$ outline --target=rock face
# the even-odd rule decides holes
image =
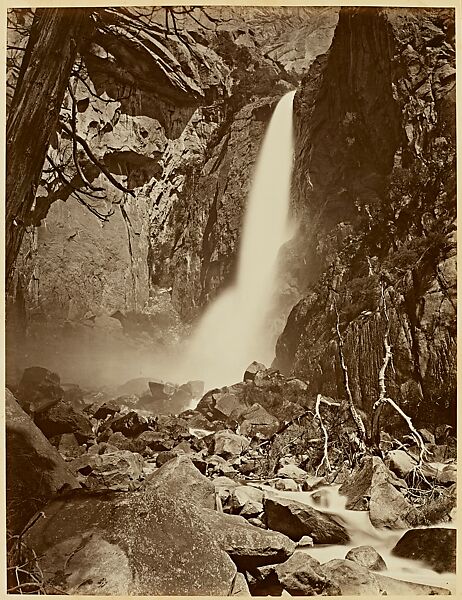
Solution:
[[[46,360],[68,376],[76,372],[70,354],[87,352],[86,369],[96,378],[99,372],[92,357],[123,346],[127,335],[148,346],[174,343],[184,331],[182,320],[196,317],[202,308],[233,276],[243,210],[255,159],[276,100],[295,85],[316,55],[328,49],[338,17],[338,9],[208,8],[212,22],[198,8],[194,19],[186,15],[177,21],[178,38],[171,23],[166,31],[164,15],[140,15],[134,10],[99,10],[102,27],[97,28],[84,56],[85,73],[76,83],[77,131],[113,177],[134,192],[130,195],[114,187],[89,159],[81,158],[82,171],[89,182],[102,189],[103,200],[92,200],[96,210],[108,217],[102,222],[70,196],[71,189],[44,173],[31,221],[36,227],[24,242],[16,276],[16,288],[9,312],[11,346],[20,331],[43,336],[52,329],[56,336],[54,348]],[[59,133],[53,143],[70,158],[72,149],[68,139]],[[82,183],[77,174],[69,167],[65,173],[77,186]],[[71,98],[67,96],[63,110],[70,110]],[[64,345],[64,335],[74,343]],[[25,350],[17,344],[18,355]]]
[[[7,529],[14,533],[19,533],[36,511],[40,510],[49,499],[62,490],[81,487],[78,482],[67,467],[63,459],[28,416],[20,407],[9,390],[6,389],[6,445],[7,453],[6,476]]]
[[[384,9],[343,8],[329,53],[316,59],[295,98],[296,153],[294,182],[295,198],[302,225],[292,247],[294,271],[305,261],[307,269],[298,275],[306,286],[305,296],[292,311],[277,347],[276,368],[301,376],[308,384],[308,394],[321,393],[336,398],[345,396],[335,329],[337,306],[353,398],[357,406],[369,412],[378,395],[378,373],[383,361],[383,339],[387,324],[381,301],[381,286],[385,292],[395,369],[388,369],[386,376],[387,393],[419,423],[455,423],[455,166],[455,123],[454,10]],[[386,408],[383,426],[404,425]]]

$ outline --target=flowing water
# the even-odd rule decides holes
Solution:
[[[338,490],[339,486],[331,486],[320,488],[313,492],[292,492],[278,491],[266,486],[259,486],[261,488],[308,505],[331,516],[346,529],[350,537],[350,542],[346,545],[317,545],[306,549],[307,553],[321,562],[325,563],[333,559],[344,559],[349,549],[364,545],[373,546],[384,560],[388,569],[381,574],[400,580],[446,588],[454,594],[456,586],[456,575],[452,573],[437,573],[422,562],[398,557],[393,555],[391,551],[406,530],[380,530],[375,528],[370,521],[368,511],[354,511],[345,509],[346,497],[339,494]],[[455,522],[439,524],[434,527],[455,527]]]
[[[281,99],[275,109],[267,129],[257,162],[250,193],[248,197],[239,250],[237,278],[233,286],[222,293],[208,308],[193,334],[185,355],[176,366],[176,371],[184,381],[191,379],[204,379],[206,389],[232,384],[241,380],[245,369],[251,361],[256,360],[269,365],[274,357],[275,336],[265,324],[275,288],[277,259],[280,248],[289,238],[288,218],[293,157],[292,122],[292,105],[295,92],[290,92]]]

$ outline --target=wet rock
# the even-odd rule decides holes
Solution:
[[[34,514],[43,507],[50,498],[60,491],[71,488],[79,488],[79,484],[58,452],[50,443],[25,412],[19,406],[11,392],[7,388],[5,396],[6,436],[6,497],[7,529],[12,532],[19,533]]]
[[[244,518],[236,515],[229,515],[208,510],[203,513],[208,525],[213,532],[220,548],[226,551],[236,564],[239,570],[250,570],[258,566],[277,563],[285,561],[295,551],[295,544],[286,536],[276,532],[262,529],[249,524]]]
[[[244,382],[249,381],[254,381],[256,377],[257,374],[263,371],[266,371],[266,366],[256,361],[253,361],[247,368],[245,372],[244,373],[243,380]]]
[[[60,400],[49,408],[42,410],[35,414],[35,422],[48,439],[49,438],[66,433],[74,433],[79,443],[83,443],[94,436],[90,420],[81,412],[76,410],[71,403],[64,400]]]
[[[332,595],[338,595],[341,589],[333,584],[322,572],[320,568],[320,562],[310,556],[306,553],[297,551],[285,562],[276,566],[274,570],[280,584],[289,594],[297,596]]]
[[[456,530],[448,528],[430,528],[428,529],[416,529],[408,530],[398,542],[392,551],[393,554],[400,557],[423,561],[433,569],[438,572],[456,572]]]
[[[360,547],[353,548],[346,554],[345,559],[350,560],[367,568],[374,571],[381,571],[386,569],[386,563],[377,551],[371,546],[358,546]]]
[[[134,489],[140,485],[143,472],[143,459],[140,455],[124,450],[117,450],[112,452],[104,451],[100,454],[94,453],[88,453],[71,462],[70,467],[76,475],[80,474],[85,477],[84,481],[86,486],[92,489],[99,489],[104,488],[112,490],[119,490],[126,491]]]
[[[187,456],[183,455],[174,458],[167,462],[159,469],[145,480],[145,486],[163,490],[167,494],[171,493],[171,497],[180,497],[199,507],[215,509],[215,487],[213,483],[200,473]]]
[[[68,496],[65,502],[51,502],[45,509],[46,518],[28,531],[26,543],[37,553],[45,582],[52,582],[68,594],[109,595],[185,595],[228,595],[236,573],[236,567],[215,541],[212,533],[202,519],[200,510],[182,497],[177,497],[152,486],[136,493],[128,494],[107,491]]]
[[[322,544],[343,544],[348,542],[349,537],[345,529],[330,517],[316,510],[311,507],[295,501],[274,495],[264,497],[264,502],[265,520],[268,528],[283,533],[295,541],[299,541],[304,535],[309,535],[315,543]]]
[[[42,367],[32,367],[25,369],[18,387],[16,391],[16,397],[19,404],[28,414],[37,414],[59,402],[64,397],[64,391],[60,385],[60,378],[58,374]]]
[[[216,432],[213,437],[213,450],[216,455],[224,457],[226,459],[233,458],[243,453],[250,445],[249,440],[243,436],[234,433],[228,430]]]
[[[365,567],[349,560],[334,559],[322,565],[319,570],[327,578],[339,589],[338,595],[347,596],[380,595],[381,590],[375,575]]]

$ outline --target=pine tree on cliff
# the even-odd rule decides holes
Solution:
[[[84,42],[89,23],[89,10],[82,9],[44,8],[36,11],[7,122],[6,210],[6,276],[8,285],[24,234],[28,215],[34,203],[35,194],[51,137],[56,130],[60,110],[78,49]]]

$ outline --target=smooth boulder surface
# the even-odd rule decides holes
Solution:
[[[240,455],[245,450],[249,447],[250,443],[246,437],[236,434],[228,430],[223,430],[214,434],[213,446],[215,454],[226,459],[233,458]]]
[[[283,533],[295,541],[299,541],[303,536],[308,535],[313,539],[314,543],[323,544],[343,544],[349,542],[349,537],[346,530],[328,515],[322,513],[307,505],[282,497],[273,495],[265,497],[264,502],[265,519],[268,528]]]
[[[64,460],[30,418],[21,408],[7,388],[5,398],[6,430],[6,494],[7,528],[16,533],[21,531],[31,517],[46,504],[48,500],[61,490],[80,487],[79,483],[68,468]]]
[[[40,520],[27,532],[25,541],[38,555],[45,582],[51,582],[68,594],[107,595],[227,595],[231,589],[237,569],[226,553],[219,547],[209,527],[205,524],[199,509],[181,497],[174,497],[150,485],[142,491],[128,493],[109,491],[75,493],[49,504],[44,510],[45,518]]]
[[[203,510],[203,516],[211,530],[220,548],[228,553],[240,570],[248,570],[260,566],[282,562],[292,555],[296,546],[288,537],[274,531],[265,530],[250,524],[242,517],[235,515],[230,515],[210,510]]]
[[[358,546],[360,547],[353,548],[346,554],[345,559],[350,560],[367,568],[374,571],[381,571],[386,569],[386,563],[377,551],[371,546]]]
[[[427,529],[413,529],[406,532],[401,538],[391,552],[398,557],[420,560],[424,562],[437,572],[456,572],[456,530],[449,528],[431,528]]]

